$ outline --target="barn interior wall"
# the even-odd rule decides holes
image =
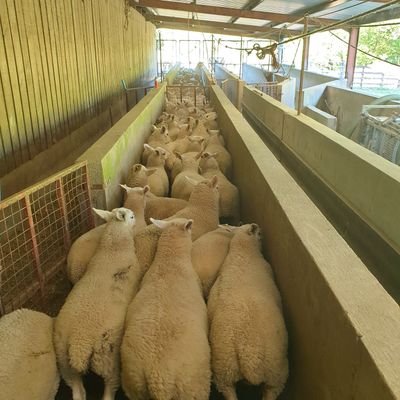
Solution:
[[[156,76],[155,26],[144,19],[138,12],[127,6],[125,0],[76,0],[56,2],[52,0],[33,0],[28,2],[5,0],[0,2],[0,176],[1,177],[53,146],[85,124],[108,111],[111,126],[130,108],[120,83],[123,78],[129,87],[142,85]]]

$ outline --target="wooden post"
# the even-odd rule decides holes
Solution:
[[[303,38],[303,41],[302,63],[301,70],[299,87],[298,100],[297,115],[300,115],[303,105],[303,100],[304,94],[303,90],[304,78],[304,71],[306,63],[307,53],[308,44],[305,42],[309,40],[309,36],[307,36]],[[304,27],[303,34],[307,33],[308,25],[308,18],[307,15],[304,19]]]
[[[349,35],[349,40],[347,56],[346,67],[346,72],[345,77],[347,80],[347,87],[352,88],[354,80],[355,67],[356,65],[357,48],[359,37],[359,28],[351,28]],[[362,83],[363,76],[361,78],[361,87]]]

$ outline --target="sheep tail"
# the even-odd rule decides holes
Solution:
[[[69,360],[70,366],[78,372],[78,373],[83,374],[88,370],[93,351],[93,345],[88,338],[79,337],[79,338],[71,343],[68,350]]]

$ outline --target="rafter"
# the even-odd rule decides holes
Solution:
[[[228,30],[230,29],[225,30],[220,28],[210,27],[205,28],[201,26],[188,26],[166,23],[155,22],[155,26],[158,28],[166,29],[181,30],[186,31],[201,32],[215,34],[234,36],[239,36],[240,32],[236,30]],[[261,34],[251,33],[250,31],[245,34],[246,37],[255,38],[259,38]]]
[[[265,0],[249,0],[247,4],[241,9],[246,10],[252,10],[256,7]],[[238,19],[238,17],[233,17],[228,21],[231,23],[233,23],[237,21]]]
[[[299,19],[299,16],[293,16],[285,14],[248,10],[244,10],[225,7],[206,6],[204,5],[181,3],[169,1],[155,0],[138,0],[138,2],[131,0],[131,5],[134,7],[148,7],[192,12],[219,15],[257,19],[265,20],[282,23],[287,22],[293,22]],[[316,22],[320,24],[326,24],[332,22],[332,20],[326,19],[317,19]]]
[[[160,23],[158,25],[162,26],[162,23],[176,24],[180,24],[186,26],[194,26],[203,27],[204,29],[211,28],[219,28],[223,30],[235,30],[240,32],[235,33],[240,36],[241,32],[240,31],[246,32],[251,32],[285,34],[290,32],[284,30],[271,28],[261,27],[251,25],[235,24],[219,22],[193,19],[189,19],[154,15],[150,15],[145,17],[148,21]],[[291,36],[292,35],[299,33],[298,31],[290,31]]]

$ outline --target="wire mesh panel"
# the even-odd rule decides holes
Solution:
[[[281,101],[282,93],[282,85],[278,83],[261,83],[252,85],[250,86],[254,86],[257,89],[270,96],[279,101]]]
[[[79,163],[7,199],[0,203],[0,316],[22,306],[38,309],[45,308],[44,301],[52,290],[50,286],[58,275],[63,271],[66,255],[72,242],[82,234],[94,226],[90,198],[87,167],[85,163]]]
[[[203,104],[205,99],[208,99],[209,95],[208,88],[204,86],[194,85],[168,85],[166,88],[166,95],[168,100],[174,102],[181,102],[188,101],[193,102],[194,106],[198,106]]]

